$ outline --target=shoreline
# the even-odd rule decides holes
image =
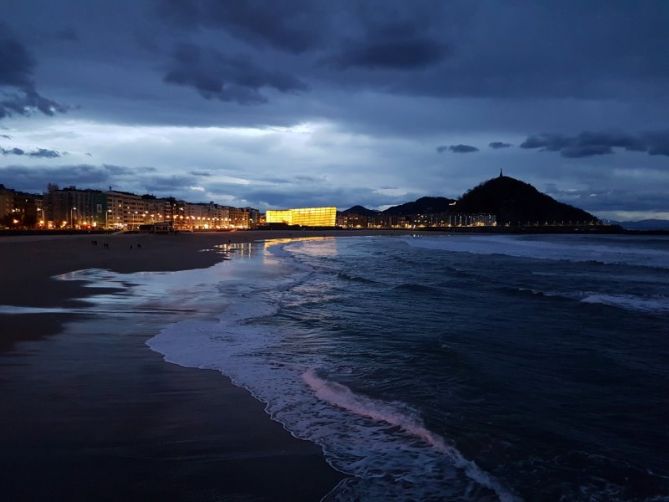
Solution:
[[[87,288],[88,281],[57,280],[53,277],[84,269],[105,269],[121,273],[207,269],[224,258],[214,252],[198,252],[223,243],[244,243],[271,238],[330,236],[330,232],[263,231],[165,236],[135,234],[97,237],[98,246],[91,244],[91,236],[20,237],[0,240],[1,305],[44,308],[46,313],[0,314],[0,364],[4,369],[0,387],[9,413],[0,418],[0,477],[13,501],[60,497],[70,500],[145,500],[154,496],[164,500],[234,498],[312,500],[326,496],[345,476],[328,465],[318,445],[296,438],[266,414],[263,404],[219,372],[187,368],[165,362],[161,355],[150,350],[144,343],[155,334],[158,324],[139,315],[121,313],[119,323],[106,316],[73,312],[55,313],[47,309],[74,309],[85,306],[87,296],[109,293],[123,294],[122,288]],[[404,235],[412,232],[376,231],[368,235]],[[337,231],[336,236],[364,234]],[[31,483],[36,477],[45,483]]]
[[[169,235],[206,235],[223,237],[240,233],[302,233],[311,234],[315,232],[331,232],[335,235],[355,233],[361,235],[366,235],[370,232],[384,232],[388,233],[405,232],[466,234],[537,235],[543,234],[606,235],[669,235],[669,229],[663,228],[631,229],[617,224],[581,225],[530,225],[470,226],[398,228],[389,227],[377,228],[350,228],[346,227],[318,228],[311,229],[307,227],[259,228],[249,230],[178,230]],[[0,241],[21,238],[32,237],[38,239],[61,237],[79,237],[102,238],[121,235],[165,235],[137,231],[125,232],[98,229],[80,230],[42,230],[30,229],[14,230],[0,229]]]
[[[229,232],[184,233],[169,235],[143,234],[108,234],[104,235],[86,234],[43,234],[3,236],[0,240],[0,274],[3,286],[0,290],[0,304],[21,307],[70,308],[81,306],[88,296],[101,293],[100,288],[93,292],[80,282],[55,280],[54,276],[63,275],[77,270],[97,268],[119,273],[173,271],[204,268],[212,266],[223,258],[215,253],[199,252],[218,244],[231,243],[235,244],[282,238],[369,236],[386,235],[391,236],[416,235],[430,236],[455,234],[476,235],[471,232],[449,232],[428,230],[373,229],[339,230],[260,230]],[[15,328],[17,316],[0,313],[0,326],[5,325],[11,328],[0,340],[0,354],[12,348],[13,344],[22,340],[35,340],[58,333],[65,319],[78,314],[49,313],[20,315],[25,319],[31,316],[31,331],[19,333]],[[639,235],[637,232],[616,235]],[[481,231],[479,235],[495,235]],[[97,246],[92,245],[91,241],[97,241]]]
[[[226,236],[194,233],[184,236],[120,235],[109,241],[110,248],[92,245],[89,238],[65,236],[48,239],[22,238],[0,245],[0,271],[5,287],[0,289],[0,304],[46,309],[44,313],[0,314],[0,387],[6,412],[0,415],[0,477],[12,501],[45,499],[88,500],[323,500],[342,483],[357,480],[334,469],[316,443],[304,440],[270,417],[266,404],[242,381],[234,385],[229,376],[196,358],[193,366],[174,364],[146,342],[188,312],[185,319],[206,320],[217,311],[221,290],[194,289],[224,276],[237,281],[252,277],[237,273],[233,262],[246,260],[251,241],[311,237],[420,234],[416,232],[312,232],[236,233],[234,243],[241,243],[231,263],[213,250],[215,245],[234,241]],[[178,271],[155,278],[146,271]],[[188,346],[175,354],[189,354]],[[52,278],[64,273],[66,281]],[[134,278],[121,274],[139,272]],[[254,270],[250,262],[243,272]],[[86,300],[92,295],[107,297]],[[19,304],[32,296],[33,302]]]
[[[289,233],[311,235],[315,232],[332,232],[332,236],[369,235],[376,232],[389,234],[400,233],[450,234],[475,235],[613,235],[636,236],[669,236],[669,229],[603,229],[595,227],[589,228],[564,229],[559,227],[517,227],[513,228],[497,227],[422,227],[424,228],[406,229],[366,229],[362,228],[354,229],[310,230],[305,229],[283,230],[241,230],[233,232],[219,231],[180,231],[168,234],[137,232],[129,232],[119,233],[83,231],[64,233],[17,231],[6,232],[0,231],[0,243],[4,241],[10,242],[19,239],[26,239],[41,240],[59,238],[70,238],[74,237],[96,239],[102,239],[122,235],[127,237],[138,236],[177,236],[192,235],[217,237],[222,238],[240,233],[283,234]]]
[[[237,244],[277,238],[332,236],[405,235],[416,232],[395,230],[345,231],[281,231],[246,231],[223,233],[193,233],[170,235],[138,234],[84,235],[42,235],[10,236],[0,239],[0,274],[3,286],[0,290],[0,305],[24,307],[66,308],[81,305],[81,301],[93,293],[82,284],[75,281],[59,281],[53,277],[84,269],[103,269],[119,273],[171,271],[206,268],[224,259],[219,255],[199,251],[221,244],[230,243]],[[0,354],[7,346],[6,339],[0,339]],[[42,329],[51,333],[56,328]],[[7,314],[0,314],[1,319]]]

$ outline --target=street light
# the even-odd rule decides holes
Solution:
[[[72,207],[70,211],[71,221],[71,228],[74,229],[74,219],[73,212],[77,210],[77,208],[76,207]]]

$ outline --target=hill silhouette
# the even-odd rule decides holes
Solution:
[[[369,217],[378,215],[380,211],[372,210],[360,205],[356,205],[352,207],[341,212],[341,214],[346,215],[356,215]]]
[[[383,220],[387,217],[414,217],[418,215],[453,214],[495,214],[498,226],[508,224],[514,225],[541,224],[575,225],[599,221],[596,217],[586,211],[558,201],[539,191],[530,184],[508,176],[503,176],[500,172],[500,176],[486,181],[468,191],[457,200],[445,197],[423,197],[416,200],[391,207],[383,211],[376,211],[357,205],[341,212],[345,215],[366,218],[378,217]]]
[[[423,197],[414,201],[391,207],[382,212],[384,215],[399,216],[407,216],[419,214],[428,214],[445,213],[453,210],[452,204],[455,200],[444,197]]]
[[[509,177],[501,175],[489,180],[466,192],[451,209],[455,213],[490,213],[496,215],[498,224],[553,223],[585,222],[598,221],[596,217],[585,211],[567,204],[559,202],[547,195],[538,191],[535,187],[522,181]]]
[[[621,226],[626,229],[631,230],[669,230],[669,220],[655,219],[648,219],[644,220],[634,221],[612,222]]]

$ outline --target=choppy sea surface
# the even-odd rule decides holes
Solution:
[[[134,275],[127,279],[146,302],[170,303],[202,315],[173,321],[146,343],[168,361],[185,366],[219,370],[264,403],[268,414],[296,436],[319,444],[331,466],[351,476],[334,488],[326,500],[525,500],[560,501],[669,500],[669,238],[663,237],[589,236],[452,236],[322,238],[257,243],[239,258],[204,271]]]

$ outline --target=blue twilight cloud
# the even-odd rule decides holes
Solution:
[[[501,149],[508,148],[512,146],[512,144],[498,141],[494,141],[489,143],[489,147],[493,149]]]
[[[76,167],[95,159],[98,166],[155,166],[155,172],[103,171],[104,184],[139,191],[152,187],[188,194],[194,186],[216,201],[244,200],[251,204],[299,205],[299,198],[315,202],[317,193],[337,206],[353,202],[375,207],[395,202],[389,194],[407,200],[413,195],[456,196],[499,171],[500,150],[504,151],[504,172],[544,189],[554,183],[564,198],[578,190],[600,194],[631,190],[629,197],[585,196],[577,202],[587,210],[631,211],[655,200],[655,211],[669,211],[669,202],[651,195],[669,191],[665,159],[669,153],[666,112],[669,107],[669,6],[662,0],[635,1],[609,0],[605,6],[579,0],[497,3],[462,0],[342,0],[334,3],[315,0],[121,0],[93,3],[83,10],[79,0],[35,0],[4,3],[0,31],[0,129],[17,145],[56,145]],[[57,158],[22,146],[29,153],[0,155],[12,167],[39,172]],[[65,169],[45,172],[58,184],[77,182]],[[435,157],[432,145],[440,145],[440,138],[458,138],[438,150],[452,155]],[[554,151],[557,155],[527,155],[528,150]],[[355,191],[359,187],[397,187],[392,190],[369,189]]]
[[[20,148],[15,147],[7,149],[0,147],[0,154],[5,155],[12,155],[25,156],[37,158],[57,158],[63,156],[60,152],[53,150],[41,148],[28,152],[27,152]]]
[[[460,144],[456,145],[444,145],[437,147],[437,152],[442,153],[448,151],[455,153],[472,153],[480,151],[478,148],[470,145]]]
[[[576,158],[612,154],[615,148],[636,152],[645,152],[651,155],[669,155],[669,131],[659,131],[636,135],[618,132],[583,132],[573,136],[568,136],[557,134],[544,134],[529,136],[519,147],[526,149],[539,149],[543,151],[550,151],[559,152],[563,157]]]
[[[64,112],[66,107],[40,95],[34,86],[33,75],[35,61],[24,46],[15,38],[7,27],[0,22],[0,91],[4,86],[5,91],[0,93],[0,118],[14,115],[28,115],[33,109],[48,115],[52,115],[57,112]]]

